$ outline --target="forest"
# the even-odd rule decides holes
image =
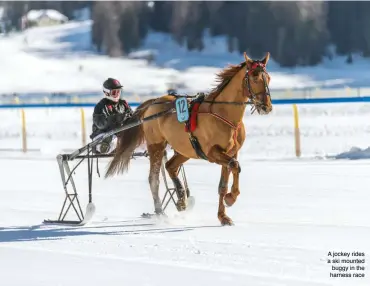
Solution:
[[[98,51],[105,53],[112,57],[121,57],[126,55],[131,51],[140,47],[147,34],[152,31],[169,33],[175,41],[184,46],[189,50],[200,50],[204,49],[203,35],[206,30],[212,36],[224,35],[228,40],[228,51],[248,52],[252,57],[262,57],[267,50],[276,62],[285,67],[304,66],[311,66],[319,64],[325,57],[330,59],[336,55],[344,55],[348,64],[353,62],[352,54],[357,53],[365,57],[370,57],[370,2],[360,1],[282,1],[271,1],[267,2],[253,1],[152,1],[67,1],[4,1],[6,16],[13,27],[18,28],[21,16],[31,9],[56,9],[72,19],[75,10],[83,8],[90,9],[93,22],[91,35],[93,44]]]

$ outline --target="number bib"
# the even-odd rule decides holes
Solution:
[[[185,97],[181,97],[177,99],[176,99],[175,103],[177,116],[177,120],[181,123],[188,121],[189,117],[189,113],[187,100]]]

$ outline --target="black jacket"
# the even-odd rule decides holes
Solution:
[[[110,99],[102,98],[97,104],[94,109],[93,116],[92,134],[90,136],[91,139],[100,134],[111,130],[121,125],[124,121],[132,116],[133,112],[132,110],[126,101],[121,98],[118,103],[115,103],[109,100]]]

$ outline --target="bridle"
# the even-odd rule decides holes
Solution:
[[[250,69],[247,69],[244,80],[243,84],[245,85],[243,87],[245,94],[247,90],[248,94],[245,96],[249,98],[253,105],[252,106],[252,111],[251,109],[252,114],[254,113],[257,108],[257,107],[262,106],[262,109],[265,105],[266,99],[271,96],[270,95],[270,91],[267,83],[266,76],[267,73],[265,65],[260,61],[254,61]],[[265,89],[264,91],[258,93],[254,93],[251,87],[250,80],[250,76],[253,74],[258,73],[262,71],[262,77]],[[265,95],[264,96],[264,98],[263,102],[256,97],[261,94]]]
[[[243,83],[243,88],[244,95],[249,101],[237,102],[220,101],[216,101],[217,95],[213,100],[209,100],[205,99],[203,102],[207,103],[216,104],[221,104],[244,105],[252,105],[251,111],[253,114],[257,107],[262,106],[262,109],[266,104],[266,100],[270,95],[270,91],[269,87],[267,83],[266,76],[268,73],[264,64],[260,61],[254,61],[250,69],[247,68],[244,78]],[[255,93],[253,90],[250,83],[250,77],[252,74],[262,72],[262,76],[263,82],[265,88],[263,92]],[[263,102],[256,97],[261,94],[264,94],[264,98]],[[229,82],[226,82],[225,85],[226,86]]]

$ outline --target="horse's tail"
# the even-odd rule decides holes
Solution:
[[[135,150],[138,147],[145,141],[144,132],[142,124],[128,129],[123,131],[118,134],[118,143],[116,148],[114,157],[109,164],[104,178],[127,171],[129,166],[130,161]],[[156,99],[151,99],[146,101],[139,105],[132,116],[129,121],[133,120],[133,121],[142,119],[145,112],[148,108]]]

